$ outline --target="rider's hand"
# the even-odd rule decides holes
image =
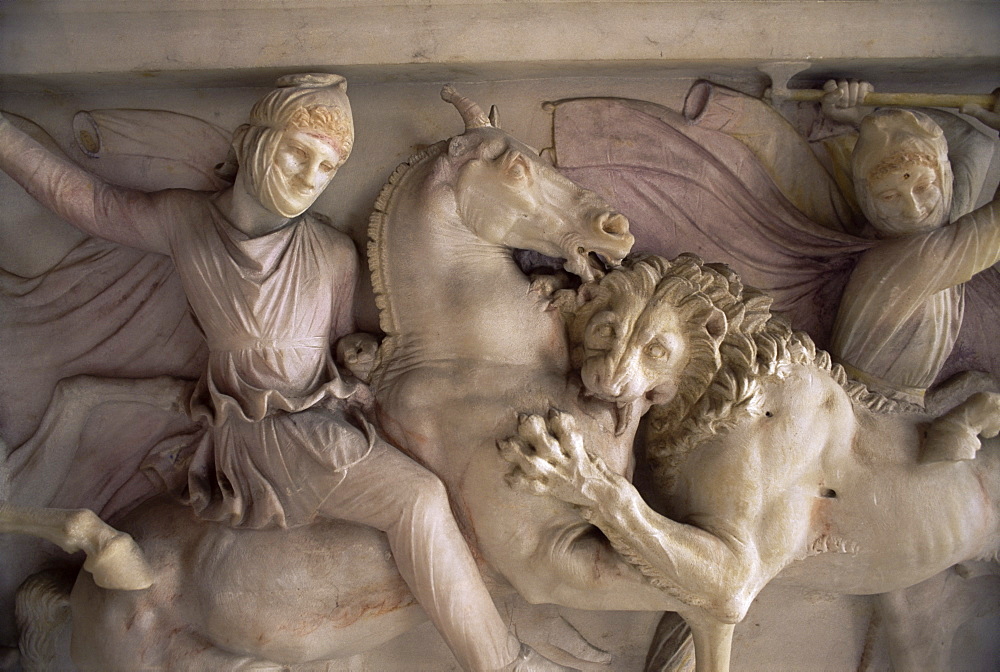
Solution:
[[[367,382],[369,381],[371,372],[374,366],[379,344],[377,340],[373,335],[362,332],[357,332],[343,337],[336,343],[336,358],[341,363],[358,379]]]
[[[860,125],[862,119],[875,108],[862,104],[866,95],[874,91],[872,85],[866,81],[850,80],[831,80],[826,81],[823,88],[826,92],[821,101],[821,105],[824,115],[835,121],[852,125],[856,127]]]
[[[961,112],[977,119],[986,125],[996,130],[1000,130],[1000,87],[993,92],[994,102],[992,109],[988,110],[979,105],[971,104],[963,105],[960,109]]]

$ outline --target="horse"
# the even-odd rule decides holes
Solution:
[[[559,315],[516,266],[509,250],[527,235],[521,221],[504,215],[512,208],[546,203],[550,197],[537,184],[533,151],[491,126],[477,104],[461,104],[467,132],[401,168],[380,195],[369,228],[369,259],[384,338],[373,376],[377,421],[389,440],[437,474],[448,489],[459,524],[485,564],[531,603],[549,603],[585,610],[677,611],[696,629],[714,629],[715,621],[653,583],[570,505],[554,498],[528,496],[506,483],[508,467],[497,443],[523,426],[543,423],[536,415],[555,407],[575,416],[580,433],[611,472],[627,481],[633,469],[633,440],[642,412],[659,396],[673,398],[676,379],[696,350],[671,310],[654,309],[656,320],[646,314],[644,303],[626,292],[622,302],[639,307],[631,322],[637,333],[600,321],[612,313],[613,299],[581,292],[580,335],[594,319],[594,339],[611,341],[596,360],[614,355],[629,375],[609,376],[600,362],[581,361],[581,377],[575,375],[566,329]],[[573,191],[582,201],[572,212],[593,212],[593,228],[624,241],[624,223],[587,192]],[[567,267],[587,280],[583,249],[568,239],[549,255],[568,258]],[[720,311],[708,307],[699,324],[709,342],[725,333]],[[697,652],[703,669],[722,669],[729,654],[700,647]],[[646,364],[655,366],[652,377],[637,387],[630,382]],[[685,285],[674,298],[680,303],[697,293],[697,286]],[[571,183],[551,180],[544,187],[565,192]],[[434,162],[447,152],[446,172]]]
[[[734,624],[742,620],[756,595],[775,577],[818,591],[855,595],[882,594],[889,605],[904,591],[959,563],[998,560],[1000,538],[1000,395],[979,392],[937,419],[913,405],[888,400],[854,381],[803,333],[770,316],[766,305],[745,302],[740,312],[729,311],[729,329],[720,350],[723,363],[701,395],[679,414],[664,408],[652,410],[645,440],[657,508],[650,507],[633,485],[605,463],[567,413],[536,419],[505,444],[504,454],[530,489],[572,503],[652,582],[686,604],[685,617],[691,623],[697,656],[709,651],[713,661],[696,669],[725,670]],[[917,642],[910,653],[890,644],[895,664],[947,669],[936,642]]]
[[[389,382],[399,371],[400,358],[414,361],[413,343],[422,355],[443,363],[442,343],[453,343],[478,379],[508,370],[521,385],[540,378],[544,402],[579,392],[567,381],[570,364],[561,315],[517,267],[512,256],[514,247],[565,259],[565,269],[590,281],[600,274],[595,255],[617,265],[633,244],[624,218],[610,210],[598,197],[567,180],[535,152],[494,126],[478,108],[447,87],[442,97],[456,105],[466,122],[466,132],[423,151],[397,169],[379,199],[372,231],[392,234],[390,246],[376,232],[371,248],[378,299],[386,324],[410,324],[409,310],[428,315],[435,327],[404,343],[395,330],[380,350],[373,386],[396,398]],[[73,658],[82,669],[130,669],[138,663],[147,667],[226,670],[300,664],[343,657],[380,644],[426,618],[396,571],[380,532],[333,521],[293,530],[237,530],[198,520],[179,504],[158,498],[141,506],[114,524],[132,535],[149,561],[155,584],[148,590],[128,593],[102,590],[84,573],[78,577],[69,600],[73,615]],[[486,385],[476,395],[463,385],[467,409],[488,401],[502,427],[488,434],[489,488],[507,491],[494,443],[513,420],[509,394],[494,399]],[[435,278],[433,285],[398,287],[394,267],[405,262],[408,272],[419,265]],[[614,437],[614,409],[603,402],[593,404],[604,434]],[[631,460],[630,436],[615,437],[623,472]],[[509,341],[494,313],[519,322],[518,335]],[[572,533],[581,526],[569,507],[554,503]],[[465,523],[474,552],[485,530],[474,531]],[[503,354],[507,345],[524,352],[515,362]],[[425,464],[450,476],[444,465],[424,458]],[[459,509],[468,492],[450,491]],[[630,579],[654,594],[638,571]],[[465,309],[461,322],[445,312]],[[525,525],[533,528],[531,507],[527,507]],[[531,498],[547,509],[552,507],[547,498]],[[396,303],[401,291],[415,302]],[[397,257],[397,242],[406,250],[405,260]],[[156,388],[147,391],[163,403]],[[474,296],[469,286],[485,288]]]

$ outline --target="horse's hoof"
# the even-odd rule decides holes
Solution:
[[[89,554],[83,566],[85,570],[92,574],[95,582],[100,587],[113,590],[142,590],[150,587],[153,582],[153,574],[139,547],[129,535],[120,532],[104,545],[95,553]]]

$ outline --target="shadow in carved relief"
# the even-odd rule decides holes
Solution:
[[[313,78],[259,103],[221,172],[237,178],[236,201],[181,192],[111,197],[142,201],[145,227],[161,220],[157,209],[196,201],[211,216],[178,220],[131,243],[172,253],[208,346],[208,375],[195,387],[174,376],[201,370],[205,351],[195,338],[180,344],[184,364],[150,365],[144,379],[66,378],[33,434],[7,460],[27,488],[36,456],[59,453],[63,478],[89,418],[101,407],[119,412],[118,423],[156,411],[170,419],[142,426],[150,437],[129,449],[156,479],[129,482],[94,497],[136,539],[150,562],[154,586],[130,592],[104,590],[82,573],[71,598],[77,663],[92,669],[129,668],[138,657],[153,667],[182,670],[194,661],[217,670],[333,659],[375,647],[431,616],[464,668],[560,669],[518,643],[491,603],[471,558],[477,558],[493,585],[512,587],[529,601],[586,609],[676,611],[691,625],[699,670],[727,670],[733,629],[762,587],[783,571],[801,585],[830,592],[881,593],[908,588],[965,559],[993,559],[997,551],[998,450],[979,441],[998,431],[996,395],[976,394],[941,418],[856,383],[806,336],[771,314],[772,298],[743,284],[733,271],[692,256],[623,258],[632,246],[673,256],[671,246],[727,262],[773,293],[794,324],[827,340],[840,292],[859,257],[878,244],[856,236],[859,209],[814,156],[809,178],[792,186],[763,157],[777,120],[755,102],[703,84],[689,98],[688,118],[652,104],[617,100],[574,101],[556,106],[556,150],[569,175],[608,196],[638,227],[501,130],[475,103],[445,89],[466,124],[464,133],[418,154],[396,171],[378,199],[370,228],[369,258],[385,337],[379,349],[364,335],[342,341],[340,366],[331,363],[331,343],[350,330],[353,253],[347,241],[304,211],[321,187],[299,184],[305,162],[322,183],[350,150],[339,83]],[[560,258],[579,282],[528,277],[514,264],[513,248]],[[631,484],[640,425],[655,489],[641,493]],[[61,262],[35,284],[98,267],[97,243],[78,266]],[[93,138],[119,113],[84,117]],[[59,187],[65,215],[88,202]],[[147,501],[156,482],[181,496]],[[210,182],[202,158],[194,158],[193,179]],[[165,283],[153,276],[130,280],[134,290]],[[559,662],[581,666],[586,660],[555,649]],[[125,329],[135,308],[110,312]],[[443,536],[418,553],[428,527]],[[687,637],[679,627],[668,648]],[[734,132],[740,121],[757,134]]]

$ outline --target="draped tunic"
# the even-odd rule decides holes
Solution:
[[[291,526],[309,523],[347,468],[368,454],[374,433],[359,415],[346,411],[341,400],[350,399],[363,384],[342,378],[331,356],[330,340],[352,331],[351,303],[358,269],[353,245],[345,236],[307,215],[278,230],[251,239],[228,223],[211,199],[202,198],[183,208],[187,216],[169,227],[168,237],[172,255],[191,307],[209,347],[208,365],[191,398],[190,416],[211,426],[210,435],[201,441],[191,459],[184,497],[202,517],[248,527]]]
[[[207,428],[189,445],[168,444],[152,453],[145,466],[193,506],[200,517],[245,527],[296,526],[313,521],[350,466],[368,455],[376,433],[353,408],[371,398],[366,386],[356,380],[342,378],[332,359],[330,342],[353,330],[352,305],[358,270],[355,248],[349,238],[307,214],[264,236],[248,237],[227,221],[211,193],[177,189],[149,193],[112,186],[52,153],[22,133],[8,132],[0,149],[4,169],[42,204],[87,233],[139,249],[171,256],[190,306],[209,348],[208,363],[190,399],[190,415]]]
[[[862,255],[845,289],[833,334],[833,349],[859,379],[885,392],[891,392],[909,401],[922,404],[925,389],[931,386],[953,349],[963,321],[964,305],[964,285],[977,273],[1000,261],[1000,203],[994,202],[935,230],[880,242],[877,248]]]

